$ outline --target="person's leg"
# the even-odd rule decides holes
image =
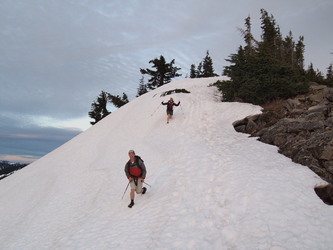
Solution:
[[[133,201],[134,201],[135,195],[135,189],[131,189],[130,195],[130,199]]]
[[[141,180],[138,180],[138,182],[136,188],[136,193],[138,194],[142,193],[142,184]]]
[[[136,186],[134,181],[131,181],[130,184],[131,190],[130,195],[131,203],[134,203],[135,193]]]

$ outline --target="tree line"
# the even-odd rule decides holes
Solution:
[[[239,46],[237,53],[230,55],[227,60],[231,65],[224,67],[224,74],[231,79],[227,81],[218,81],[216,85],[222,93],[224,101],[240,101],[258,104],[263,104],[276,99],[285,99],[300,94],[308,92],[310,82],[316,82],[326,84],[333,84],[332,63],[328,68],[328,72],[325,80],[320,70],[315,71],[312,62],[307,70],[304,70],[304,37],[300,36],[296,42],[291,31],[284,38],[273,16],[263,9],[261,9],[261,30],[262,28],[261,40],[255,39],[251,31],[251,17],[245,18],[245,29],[239,29],[244,39],[245,46]]]
[[[333,74],[332,63],[327,69],[326,78],[318,69],[314,70],[312,62],[306,71],[304,68],[304,54],[305,48],[304,37],[300,36],[296,42],[291,31],[284,38],[274,17],[265,10],[261,8],[261,26],[262,32],[260,41],[254,37],[251,31],[252,27],[250,15],[245,20],[245,29],[238,28],[245,42],[245,46],[239,46],[237,53],[232,54],[226,60],[230,64],[224,67],[223,74],[231,79],[227,81],[217,81],[215,84],[222,93],[223,97],[223,101],[239,101],[248,102],[256,104],[262,104],[278,98],[288,98],[308,91],[309,82],[316,82],[333,86]],[[136,97],[140,96],[152,90],[170,82],[173,78],[182,76],[179,72],[180,68],[175,65],[175,58],[168,63],[162,55],[149,61],[152,68],[140,69],[141,77],[137,91]],[[118,108],[129,102],[128,97],[124,92],[121,98],[118,94],[115,96],[102,90],[96,101],[92,103],[89,117],[95,120],[90,123],[95,124],[106,116],[111,113],[106,107],[109,102]],[[198,65],[192,64],[190,67],[189,78],[195,78],[219,76],[214,72],[213,62],[207,49],[206,55]],[[150,78],[145,82],[145,74]]]

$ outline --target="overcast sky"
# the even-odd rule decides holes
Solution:
[[[52,150],[90,126],[88,114],[91,104],[102,90],[115,94],[127,93],[132,100],[135,96],[141,75],[139,69],[150,67],[148,61],[162,55],[169,61],[175,58],[175,65],[182,68],[184,78],[189,72],[190,65],[201,62],[208,49],[213,60],[216,73],[221,74],[229,54],[236,52],[239,45],[244,45],[237,27],[244,27],[244,18],[251,16],[254,35],[260,40],[260,9],[263,8],[273,15],[284,36],[291,30],[296,41],[301,34],[305,37],[305,63],[307,68],[311,62],[326,75],[326,69],[333,60],[333,35],[332,31],[333,15],[333,0],[282,0],[278,1],[264,0],[251,0],[247,1],[235,0],[170,0],[166,1],[142,0],[26,0],[22,1],[2,0],[0,4],[0,134],[0,159],[31,162]]]

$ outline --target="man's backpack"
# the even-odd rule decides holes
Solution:
[[[142,168],[140,164],[139,165],[139,161],[140,159],[143,163],[144,162],[142,158],[140,156],[136,155],[135,156],[135,161],[136,165],[141,169],[142,172]],[[128,164],[128,167],[130,163],[130,159],[127,164]]]

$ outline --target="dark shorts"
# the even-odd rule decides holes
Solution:
[[[167,115],[169,115],[173,116],[173,110],[169,111],[171,110],[167,110]]]

